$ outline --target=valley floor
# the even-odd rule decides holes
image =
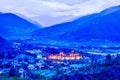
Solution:
[[[82,47],[81,49],[79,48],[70,48],[70,49],[65,47],[65,48],[42,45],[37,46],[37,47],[33,45],[18,44],[11,47],[0,50],[0,80],[119,80],[120,72],[120,54],[116,52],[117,53],[111,54],[107,52],[105,53],[94,52],[94,49],[90,47]],[[60,55],[58,54],[62,51],[67,55],[71,54],[72,51],[72,55],[73,54],[77,53],[82,56],[81,58],[77,59],[68,59],[68,58],[60,60],[61,59],[49,59],[48,56],[51,55]],[[88,51],[85,51],[86,48],[90,50],[91,48],[93,52]],[[99,47],[99,50],[104,49],[104,48]],[[115,49],[110,49],[114,51],[116,48],[115,46]]]

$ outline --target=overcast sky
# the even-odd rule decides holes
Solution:
[[[0,0],[0,12],[8,12],[18,14],[20,14],[29,18],[43,25],[43,26],[47,26],[52,25],[63,22],[76,17],[89,14],[98,12],[102,10],[111,6],[119,5],[120,4],[120,0]]]

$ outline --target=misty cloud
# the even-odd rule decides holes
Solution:
[[[106,8],[111,6],[118,5],[120,4],[120,0],[1,0],[0,3],[0,12],[9,12],[17,14],[21,14],[27,17],[36,21],[45,26],[56,24],[64,21],[68,19],[71,19],[75,17],[89,14],[98,12]],[[49,23],[49,20],[53,20],[51,21]],[[39,17],[44,16],[41,18]],[[61,18],[62,16],[62,20]],[[42,20],[43,18],[43,22]],[[50,18],[52,19],[49,19]]]

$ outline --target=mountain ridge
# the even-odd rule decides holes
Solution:
[[[81,17],[73,21],[65,23],[59,24],[46,28],[39,30],[35,32],[34,33],[33,35],[34,37],[40,39],[38,38],[43,38],[56,40],[59,39],[57,40],[74,41],[80,41],[85,39],[89,41],[89,40],[93,39],[108,40],[115,41],[120,40],[119,35],[120,37],[120,30],[119,26],[120,28],[120,22],[119,24],[120,18],[120,6],[113,6],[115,7],[111,7],[104,10],[99,13],[97,13]],[[109,12],[109,10],[112,10],[110,9],[114,9],[113,11]],[[108,10],[108,14],[107,12]]]
[[[0,29],[1,27],[0,32],[0,36],[1,36],[7,39],[23,39],[28,37],[32,31],[39,29],[40,29],[41,26],[39,26],[24,19],[12,13],[2,13],[4,14],[0,14]]]

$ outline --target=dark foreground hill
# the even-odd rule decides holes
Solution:
[[[3,48],[7,45],[8,45],[7,39],[6,41],[3,37],[0,36],[0,52],[2,49]]]

